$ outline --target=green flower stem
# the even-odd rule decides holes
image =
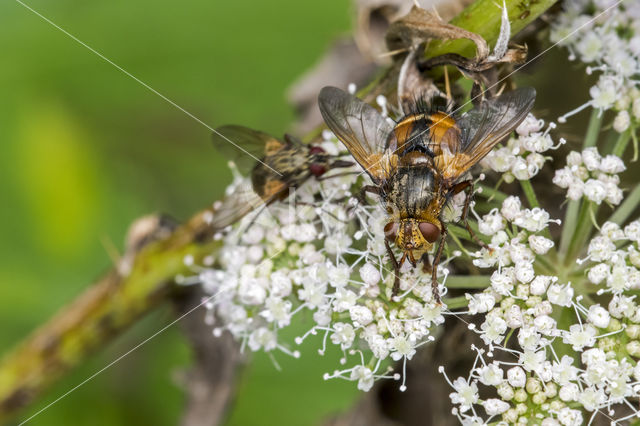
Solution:
[[[564,264],[568,266],[573,263],[580,253],[580,250],[585,247],[586,242],[589,238],[593,224],[592,221],[592,215],[597,213],[597,207],[593,202],[583,199],[578,216],[577,224],[575,229],[575,233],[571,236],[571,238],[564,262]],[[596,209],[595,211],[591,211],[592,209]]]
[[[549,255],[537,255],[536,258],[536,268],[537,272],[548,275],[557,275],[557,269],[547,257]],[[550,256],[552,259],[554,258]]]
[[[475,186],[482,191],[478,193],[489,199],[493,199],[501,203],[509,196],[501,191],[495,188],[490,187],[485,185],[480,184]]]
[[[457,296],[459,297],[447,298],[443,299],[442,302],[448,306],[446,307],[450,310],[456,309],[468,306],[468,298],[467,300],[465,296]]]
[[[609,221],[621,225],[626,221],[633,212],[637,209],[640,204],[640,185],[637,185],[625,198],[624,202],[619,206],[613,214],[608,220]]]
[[[637,128],[632,126],[631,135],[633,142],[634,153],[633,157],[631,161],[634,162],[638,159],[638,145]]]
[[[632,129],[631,127],[620,134],[612,152],[612,154],[617,156],[621,158],[631,138]]]
[[[449,235],[451,238],[456,244],[461,251],[466,254],[469,255],[469,253],[460,240],[460,238],[468,239],[470,240],[468,233],[453,227],[449,230]]]
[[[469,233],[464,227],[462,222],[454,224],[449,224],[448,229],[450,235],[460,238],[473,243],[477,245],[477,242],[473,239]],[[483,234],[480,234],[476,224],[472,222],[469,222],[469,225],[472,229],[478,238],[486,243],[488,242],[488,237]]]
[[[530,180],[518,180],[524,192],[528,202],[531,208],[539,207],[540,206]]]
[[[593,109],[589,121],[588,126],[583,145],[583,149],[590,147],[595,146],[597,141],[601,126],[603,114],[597,109]]]
[[[569,200],[567,210],[562,225],[562,232],[560,240],[560,247],[559,251],[560,255],[566,257],[566,253],[567,253],[572,236],[574,235],[577,224],[577,220],[580,209],[580,201]]]
[[[565,257],[565,264],[568,250],[577,228],[578,224],[578,216],[581,210],[580,201],[569,200],[568,205],[562,225],[562,232],[560,242],[560,247],[559,251],[560,255]],[[597,110],[593,108],[590,118],[586,134],[584,139],[583,148],[594,146],[596,143],[600,129],[602,120],[602,114]]]
[[[489,287],[490,283],[490,277],[486,275],[476,275],[460,276],[455,275],[447,277],[445,284],[447,288],[474,289],[483,289]]]

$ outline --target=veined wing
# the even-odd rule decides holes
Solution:
[[[385,180],[396,166],[396,157],[386,149],[387,140],[393,129],[392,125],[374,108],[356,97],[334,87],[326,87],[321,90],[318,100],[321,113],[326,124],[344,144],[354,158],[365,170],[376,183]]]
[[[248,175],[258,161],[263,161],[265,157],[271,155],[286,146],[286,143],[266,133],[237,125],[226,125],[218,128],[212,135],[213,144],[224,156],[235,163],[242,174]]]
[[[445,136],[441,145],[441,155],[437,156],[434,161],[436,168],[444,179],[453,182],[490,152],[492,148],[517,127],[525,118],[533,106],[536,95],[535,88],[521,88],[504,94],[496,98],[482,102],[479,106],[465,113],[457,122],[455,128],[451,128],[450,132],[456,132],[460,135],[456,136],[451,133]]]

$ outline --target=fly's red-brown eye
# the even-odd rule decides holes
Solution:
[[[398,223],[394,222],[390,222],[385,225],[384,229],[385,237],[388,241],[392,242],[395,241],[399,227]]]
[[[321,164],[317,163],[311,163],[309,167],[310,172],[315,176],[318,177],[322,176],[327,171],[325,166]]]
[[[439,238],[440,234],[440,229],[435,225],[431,223],[427,222],[421,222],[418,226],[420,231],[423,236],[428,242],[433,243]]]
[[[326,151],[322,148],[318,146],[312,146],[309,150],[309,152],[311,155],[324,154],[325,152]]]

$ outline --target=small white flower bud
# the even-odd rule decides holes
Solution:
[[[558,284],[553,284],[548,288],[547,294],[548,300],[552,303],[556,305],[568,307],[571,306],[571,301],[574,295],[574,291],[572,287],[568,284],[562,286]]]
[[[548,276],[538,275],[531,281],[530,286],[530,293],[534,295],[542,295],[546,293],[547,288],[552,281],[552,277]]]
[[[510,405],[506,402],[496,398],[492,398],[484,401],[482,404],[486,412],[490,416],[495,416],[503,413],[509,409]]]
[[[636,339],[640,338],[640,325],[634,324],[630,324],[632,325],[628,325],[625,329],[625,333],[632,339]],[[640,365],[640,363],[637,364]]]
[[[539,120],[534,117],[530,112],[527,116],[516,129],[516,132],[521,136],[527,136],[533,133],[540,131],[544,125],[544,120]]]
[[[611,318],[609,312],[605,309],[599,305],[592,305],[589,309],[588,315],[587,317],[589,322],[590,322],[595,326],[601,328],[607,328],[609,324]]]
[[[501,213],[506,220],[513,221],[520,215],[521,207],[521,202],[519,198],[514,196],[509,196],[503,201],[501,209]]]
[[[517,402],[523,402],[527,400],[528,396],[525,390],[523,389],[517,389],[515,392],[514,396],[514,400]]]
[[[507,370],[507,380],[509,384],[513,387],[517,388],[521,388],[525,386],[526,380],[526,375],[523,369],[519,366],[515,366]],[[526,400],[526,393],[525,398]]]
[[[514,398],[515,393],[513,388],[508,384],[504,382],[497,386],[497,393],[501,398],[502,399],[506,401],[509,401]],[[638,368],[640,374],[640,367],[639,369]]]
[[[561,400],[565,402],[576,401],[578,397],[580,391],[576,383],[567,383],[561,387],[558,395]]]
[[[594,147],[590,147],[583,150],[581,156],[582,154],[582,161],[586,168],[590,171],[594,171],[599,170],[600,166],[601,157],[597,150],[598,149]]]
[[[634,340],[627,343],[626,348],[627,351],[631,356],[636,357],[640,357],[640,341]]]
[[[587,276],[590,282],[594,284],[599,284],[605,279],[606,279],[609,274],[609,265],[604,263],[600,263],[591,268],[588,273]]]
[[[360,268],[359,272],[363,282],[371,286],[378,284],[380,280],[380,273],[378,269],[371,263],[367,262]]]
[[[530,235],[528,239],[529,244],[532,250],[537,254],[546,254],[554,245],[553,241],[542,236],[536,235]]]
[[[571,171],[568,167],[564,167],[564,168],[556,170],[552,182],[556,185],[562,188],[569,188],[574,181],[574,177]]]
[[[570,168],[575,167],[581,166],[582,164],[582,156],[579,152],[575,151],[571,151],[567,156],[566,160],[567,164]]]
[[[608,194],[607,187],[601,180],[597,179],[588,179],[584,185],[583,192],[586,197],[590,200],[594,202],[599,205],[604,201]]]
[[[619,111],[614,120],[613,125],[614,130],[621,133],[628,129],[630,124],[630,116],[627,110]]]
[[[535,393],[532,397],[532,401],[534,404],[541,405],[545,403],[547,398],[546,394],[543,392],[542,391]]]
[[[609,154],[602,159],[600,166],[600,171],[607,173],[614,174],[620,173],[626,170],[626,166],[621,158],[615,155]]]

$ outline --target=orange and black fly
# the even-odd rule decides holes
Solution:
[[[335,87],[324,87],[319,96],[319,106],[326,124],[345,145],[356,161],[362,166],[373,181],[373,185],[366,185],[363,190],[380,196],[388,215],[388,222],[384,228],[386,247],[395,269],[394,296],[399,292],[399,269],[406,260],[414,266],[421,260],[426,270],[431,269],[434,300],[439,301],[438,285],[436,273],[448,231],[442,213],[455,194],[468,190],[461,220],[471,232],[466,220],[472,188],[471,168],[490,152],[492,148],[518,126],[532,108],[535,98],[535,90],[531,88],[518,89],[481,102],[474,108],[457,118],[445,111],[412,111],[394,124],[365,102]],[[439,239],[439,243],[432,267],[429,262],[428,254]],[[393,243],[404,253],[398,262],[389,244]]]
[[[263,132],[236,125],[225,125],[217,129],[213,136],[213,143],[220,152],[235,163],[240,173],[250,177],[250,186],[242,187],[222,200],[210,216],[210,225],[213,229],[220,230],[236,222],[253,210],[287,198],[291,189],[297,188],[312,177],[322,179],[330,177],[324,175],[331,169],[348,167],[354,164],[349,161],[345,161],[327,153],[323,148],[317,145],[307,144],[290,135],[285,135],[282,140]],[[244,151],[237,149],[229,140],[242,147]]]

